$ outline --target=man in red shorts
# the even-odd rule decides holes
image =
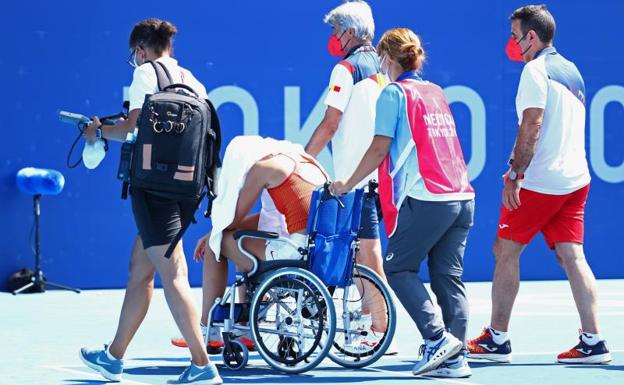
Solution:
[[[522,7],[511,14],[512,35],[506,50],[510,59],[526,63],[521,75],[516,101],[519,127],[508,172],[504,174],[503,205],[498,225],[497,237],[493,249],[496,259],[492,290],[492,310],[490,326],[485,328],[480,336],[468,343],[469,357],[504,362],[511,362],[511,344],[507,333],[513,304],[519,289],[519,258],[525,247],[538,232],[542,232],[549,247],[554,249],[559,262],[566,272],[580,317],[582,329],[578,344],[570,350],[558,355],[557,360],[563,363],[605,363],[611,361],[611,356],[598,330],[595,278],[585,258],[583,248],[584,210],[589,188],[590,178],[585,151],[585,88],[583,80],[576,66],[559,54],[553,46],[555,20],[544,5]]]

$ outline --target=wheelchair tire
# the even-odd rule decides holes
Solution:
[[[247,347],[240,341],[236,340],[232,340],[230,343],[231,350],[225,349],[223,351],[223,361],[226,367],[232,370],[238,371],[243,369],[247,365],[249,352]]]
[[[359,292],[355,295],[359,296],[359,300],[354,301],[344,297],[345,289],[337,288],[333,291],[333,300],[335,304],[338,322],[335,337],[333,341],[332,348],[328,354],[331,360],[344,367],[351,368],[361,368],[372,364],[384,355],[391,343],[394,336],[396,325],[396,311],[388,285],[371,269],[358,263],[354,268],[351,290],[358,291],[357,287],[353,287],[354,284],[366,282],[368,287],[374,290],[373,297],[375,292],[383,299],[387,320],[386,332],[381,337],[377,343],[373,346],[361,344],[364,348],[359,350],[351,350],[345,346],[346,333],[352,332],[350,328],[345,328],[344,321],[346,316],[345,312],[349,312],[349,315],[354,314],[361,317],[361,311],[354,311],[349,308],[349,303],[362,302],[363,297]]]
[[[322,281],[313,274],[300,268],[281,268],[267,275],[257,288],[251,301],[250,322],[252,335],[256,344],[256,350],[269,365],[279,371],[292,374],[305,372],[317,366],[327,355],[334,339],[336,323],[334,306],[329,293]],[[263,301],[268,297],[269,301]]]

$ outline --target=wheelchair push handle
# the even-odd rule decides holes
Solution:
[[[376,179],[370,179],[368,183],[368,193],[369,195],[373,195],[377,194],[377,190],[379,186],[379,184]]]
[[[341,208],[345,208],[345,206],[338,196],[330,191],[331,182],[325,182],[323,187],[323,191],[324,199],[335,199],[338,203],[338,204]]]

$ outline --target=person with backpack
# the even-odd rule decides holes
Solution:
[[[172,38],[177,31],[172,23],[156,19],[146,19],[136,24],[131,33],[129,43],[131,53],[129,64],[135,68],[129,92],[130,103],[128,119],[116,125],[102,125],[97,116],[83,134],[89,143],[101,138],[123,141],[138,127],[138,133],[133,152],[130,187],[133,212],[138,230],[131,257],[128,282],[117,329],[113,341],[102,349],[93,350],[81,349],[80,356],[85,365],[97,371],[110,380],[120,382],[124,365],[123,358],[127,348],[147,312],[153,292],[155,271],[160,276],[166,299],[177,326],[187,342],[191,355],[191,363],[172,384],[221,384],[222,380],[215,365],[209,361],[199,325],[199,316],[195,308],[187,273],[186,261],[180,237],[192,219],[200,200],[200,194],[210,177],[205,170],[218,164],[218,138],[213,137],[218,131],[218,123],[214,108],[208,101],[205,87],[187,70],[181,67],[172,56]]]
[[[463,259],[468,235],[473,223],[474,205],[474,191],[470,184],[453,116],[441,87],[419,77],[426,56],[420,38],[406,27],[387,30],[378,42],[377,51],[381,57],[381,71],[393,82],[384,88],[376,104],[375,136],[364,156],[351,176],[333,183],[329,188],[339,195],[347,192],[378,167],[380,200],[389,241],[384,261],[384,271],[393,290],[413,320],[425,341],[421,348],[422,359],[412,368],[413,374],[441,377],[470,377],[471,371],[466,360],[466,332],[468,317],[468,304],[465,287],[462,281]],[[438,306],[434,303],[419,276],[420,265],[427,258],[432,290],[435,294]]]

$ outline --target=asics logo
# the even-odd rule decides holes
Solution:
[[[386,261],[390,261],[394,258],[394,254],[392,253],[388,253],[385,258]]]
[[[477,344],[486,350],[490,352],[493,352],[497,350],[497,348],[495,347],[491,347],[490,345],[486,344]]]
[[[578,348],[580,349],[575,349],[578,351],[583,354],[588,355],[590,355],[592,351],[592,349],[586,350],[583,348]]]
[[[500,224],[498,225],[499,229],[502,229],[500,230],[511,227],[507,224]]]

